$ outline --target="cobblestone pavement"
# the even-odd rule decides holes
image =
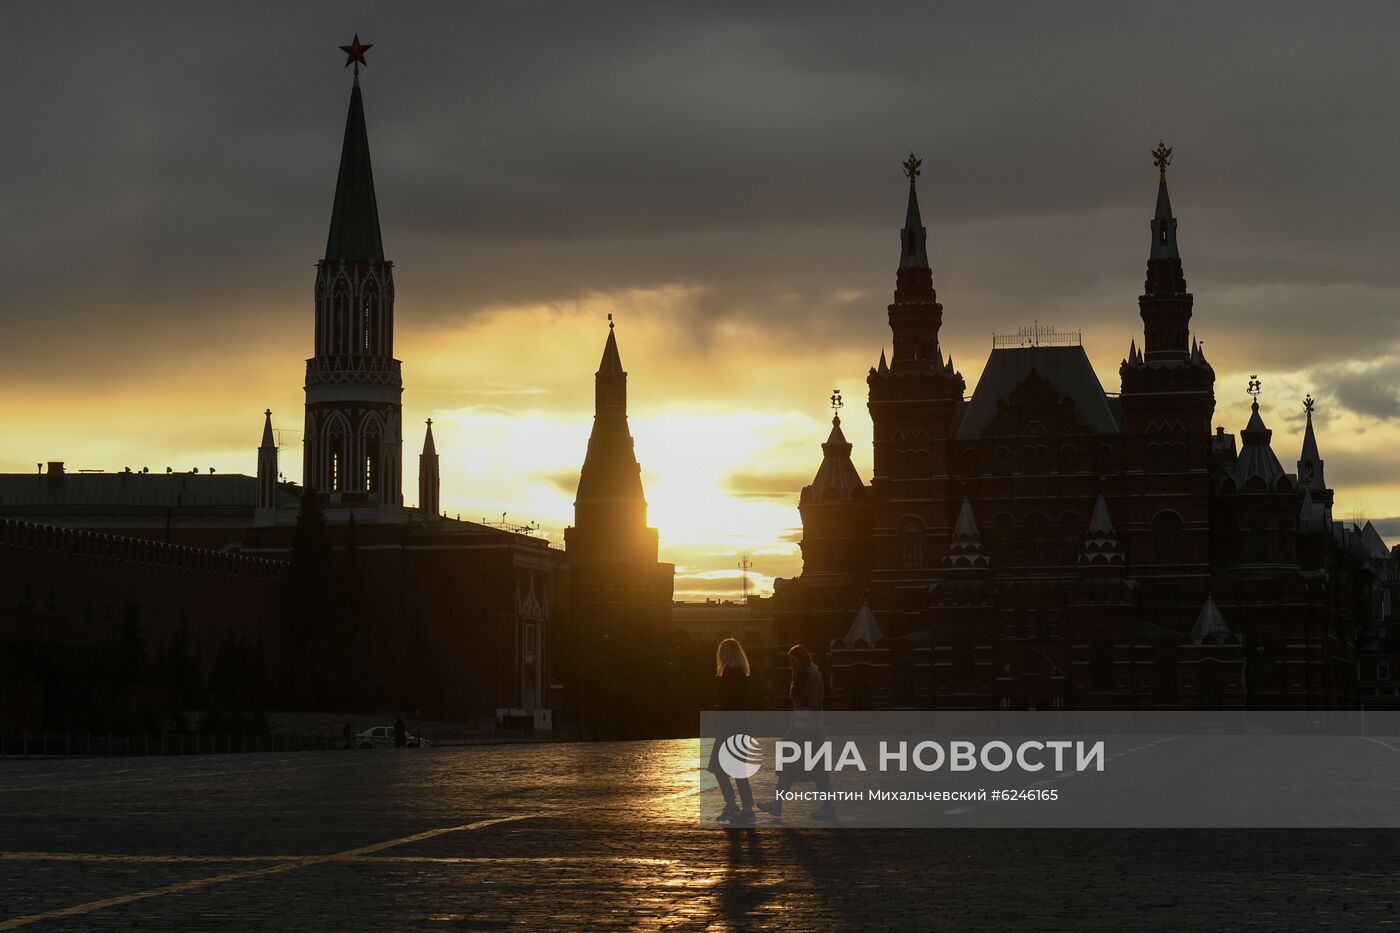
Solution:
[[[706,929],[1091,930],[1368,930],[1400,928],[1400,831],[824,830],[768,826],[729,832],[702,827],[697,820],[695,741],[106,760],[0,762],[0,930],[394,930],[631,928]]]

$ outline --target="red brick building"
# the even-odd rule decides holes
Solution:
[[[396,322],[393,263],[385,259],[358,68],[349,104],[325,253],[315,266],[313,355],[306,362],[302,485],[281,480],[272,412],[265,412],[255,476],[165,472],[71,473],[55,462],[43,473],[0,476],[0,516],[83,530],[205,550],[200,560],[219,560],[222,552],[274,562],[280,573],[296,563],[297,524],[305,495],[314,496],[325,525],[324,571],[336,579],[322,606],[301,607],[287,590],[295,581],[255,588],[235,603],[264,630],[269,620],[280,620],[282,631],[267,645],[287,681],[323,666],[339,685],[331,694],[303,696],[299,702],[320,708],[349,703],[365,708],[392,708],[455,719],[505,719],[550,729],[558,698],[549,664],[554,621],[568,603],[561,568],[565,554],[526,528],[451,520],[439,512],[440,465],[429,421],[419,462],[419,503],[406,507],[402,491],[402,364],[393,354]],[[313,651],[289,641],[287,613],[324,616]],[[109,599],[154,591],[139,575],[128,580],[98,574],[91,585],[110,587]],[[8,572],[52,575],[45,558]]]
[[[997,338],[978,385],[966,397],[964,379],[938,345],[943,310],[934,287],[916,191],[919,160],[906,162],[910,186],[893,302],[888,309],[894,352],[871,368],[867,379],[874,440],[874,473],[867,487],[856,474],[837,419],[814,482],[801,493],[803,574],[776,585],[774,603],[778,629],[826,654],[836,703],[954,708],[1355,707],[1359,633],[1370,618],[1374,575],[1346,544],[1343,526],[1334,522],[1308,403],[1308,427],[1296,474],[1285,471],[1273,449],[1253,379],[1254,412],[1238,438],[1212,426],[1215,375],[1200,343],[1191,336],[1193,297],[1187,289],[1166,178],[1170,150],[1158,149],[1159,179],[1144,290],[1137,303],[1143,329],[1120,364],[1120,392],[1106,393],[1075,333],[1034,326]],[[848,633],[866,601],[878,645]]]

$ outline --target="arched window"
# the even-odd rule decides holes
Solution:
[[[343,450],[338,447],[333,446],[331,449],[330,460],[330,489],[333,491],[340,491],[341,487],[341,476],[343,464]]]
[[[903,520],[899,527],[901,543],[903,565],[905,569],[916,569],[924,567],[924,526],[920,520],[912,516]]]
[[[1029,563],[1033,565],[1043,565],[1050,562],[1050,538],[1048,521],[1044,515],[1037,513],[1030,515],[1026,522],[1027,558]]]
[[[953,648],[953,681],[956,687],[962,690],[969,690],[973,689],[975,682],[974,650],[971,644],[965,641],[961,641]]]
[[[1028,445],[1022,448],[1018,472],[1028,475],[1041,475],[1049,472],[1049,451],[1047,447],[1042,445]]]
[[[1255,523],[1250,526],[1248,533],[1249,547],[1249,555],[1248,560],[1252,562],[1261,563],[1268,560],[1268,532],[1260,525]]]
[[[381,485],[381,436],[377,429],[371,429],[365,437],[364,489],[369,492],[377,492]]]
[[[1191,468],[1189,450],[1186,444],[1178,442],[1171,445],[1171,466],[1173,472],[1186,472]]]
[[[1076,473],[1082,471],[1082,466],[1077,447],[1071,444],[1067,444],[1060,447],[1059,457],[1058,472],[1063,473]]]
[[[1382,661],[1377,663],[1376,670],[1376,677],[1378,681],[1389,681],[1391,678],[1391,670],[1388,662]]]
[[[998,446],[993,452],[991,469],[991,473],[995,475],[1004,475],[1010,472],[1010,452],[1008,448],[1004,446]]]
[[[1248,653],[1248,661],[1246,674],[1248,686],[1252,690],[1268,691],[1274,689],[1275,679],[1275,662],[1273,644],[1264,640],[1254,645]]]
[[[377,348],[377,325],[376,317],[377,297],[372,289],[367,289],[362,299],[361,329],[362,335],[360,348],[362,353],[369,354],[376,352]]]
[[[970,478],[975,478],[978,474],[978,456],[976,448],[969,447],[964,450],[961,457],[961,470],[963,477]]]
[[[1012,517],[1004,513],[996,516],[990,526],[989,539],[991,554],[994,567],[1006,567],[1012,562],[1011,547]]]
[[[1090,644],[1089,648],[1090,658],[1090,689],[1098,691],[1112,690],[1114,686],[1113,667],[1113,645],[1107,638],[1096,638]]]
[[[1182,556],[1181,539],[1182,521],[1179,515],[1172,511],[1161,511],[1155,516],[1152,523],[1153,547],[1153,558],[1156,563],[1180,563]]]
[[[1106,474],[1112,471],[1113,450],[1108,444],[1101,444],[1097,446],[1095,453],[1095,471],[1101,474]]]
[[[1290,560],[1294,552],[1294,543],[1295,521],[1290,517],[1285,517],[1278,522],[1278,536],[1279,556],[1281,560]]]
[[[1059,543],[1060,563],[1067,566],[1075,566],[1084,547],[1084,541],[1083,532],[1078,517],[1070,512],[1061,516],[1060,525],[1060,539]]]
[[[350,314],[350,297],[346,285],[342,282],[336,286],[333,296],[331,318],[332,322],[331,345],[329,350],[332,355],[342,355],[348,353]]]

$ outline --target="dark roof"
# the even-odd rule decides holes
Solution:
[[[598,371],[598,375],[625,375],[620,359],[620,355],[615,337],[614,329],[610,323],[608,335]]]
[[[1152,226],[1154,235],[1150,253],[1151,259],[1169,259],[1180,258],[1176,238],[1176,223],[1173,217],[1165,176],[1163,174],[1160,179],[1154,219]],[[1166,236],[1161,235],[1165,228]]]
[[[833,426],[828,439],[822,446],[823,461],[810,486],[811,494],[821,497],[833,492],[838,498],[849,498],[855,491],[863,488],[863,484],[850,458],[853,448],[841,431],[839,417],[833,417]]]
[[[114,472],[110,473],[67,473],[60,476],[34,473],[0,474],[0,508],[67,507],[228,507],[252,509],[257,505],[258,489],[256,477],[241,474],[141,473]],[[296,508],[300,501],[300,488],[289,484],[277,484],[279,508]]]
[[[1269,491],[1275,489],[1286,474],[1271,446],[1272,431],[1265,425],[1259,412],[1259,406],[1256,400],[1252,407],[1251,417],[1241,434],[1243,445],[1235,462],[1231,468],[1231,474],[1238,488],[1243,489],[1252,478],[1258,477]]]
[[[927,268],[929,264],[926,247],[926,230],[922,223],[918,201],[914,185],[911,182],[905,224],[901,231],[901,258],[900,267]]]
[[[361,92],[358,81],[352,91],[344,138],[325,259],[335,261],[383,261],[384,257]]]
[[[1073,402],[1074,415],[1091,435],[1110,435],[1119,433],[1120,429],[1112,407],[1082,346],[1057,346],[1053,347],[1017,347],[993,349],[964,414],[958,432],[958,438],[978,438],[991,426],[997,414],[999,402],[1007,401],[1015,388],[1033,372],[1048,382],[1058,395]]]

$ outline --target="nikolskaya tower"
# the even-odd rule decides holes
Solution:
[[[355,69],[325,256],[317,263],[314,289],[315,315],[313,356],[307,360],[305,380],[304,487],[324,495],[332,506],[378,506],[395,511],[402,507],[401,362],[394,358],[394,265],[384,257],[359,75],[365,49],[357,39],[345,50]]]

